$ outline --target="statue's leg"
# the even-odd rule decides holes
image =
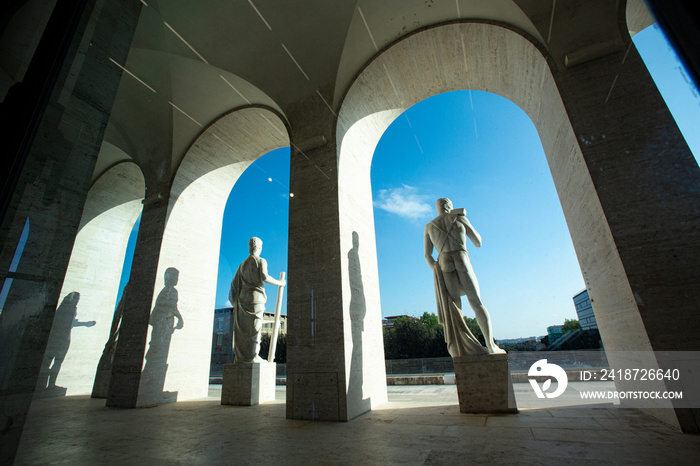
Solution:
[[[481,300],[479,291],[478,282],[471,266],[468,262],[457,265],[457,273],[459,280],[461,286],[466,295],[470,305],[474,312],[478,324],[484,336],[486,345],[490,353],[503,353],[504,351],[497,346],[493,339],[492,329],[490,315]]]
[[[446,271],[442,263],[441,262],[441,266],[446,289],[450,298],[457,306],[461,311],[461,291],[460,282],[454,267],[450,270]]]
[[[461,290],[453,259],[451,258],[449,254],[440,254],[437,260],[439,264],[446,290],[449,296],[455,303],[460,310],[461,308]]]

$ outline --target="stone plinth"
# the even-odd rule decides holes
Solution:
[[[490,355],[468,356],[453,358],[460,410],[463,413],[513,413],[518,412],[509,372],[507,354],[491,354]]]
[[[269,401],[273,401],[275,397],[276,371],[276,363],[263,362],[259,363],[237,363],[224,365],[221,404],[226,405],[250,406]]]

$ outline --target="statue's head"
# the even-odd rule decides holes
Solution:
[[[259,255],[262,250],[262,247],[263,243],[261,239],[257,237],[253,237],[249,240],[248,245],[249,249],[249,253],[253,255]]]
[[[70,292],[64,299],[65,302],[73,306],[77,306],[78,303],[80,299],[80,293],[78,292]]]
[[[353,249],[355,249],[359,248],[359,234],[355,231],[352,232],[352,237]]]
[[[448,213],[453,209],[453,205],[449,198],[441,198],[436,201],[436,205],[435,205],[437,213],[439,214],[444,213]]]
[[[177,285],[179,277],[179,270],[175,268],[171,267],[167,268],[164,274],[164,278],[165,286],[173,286]]]

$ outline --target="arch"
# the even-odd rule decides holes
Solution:
[[[164,189],[162,183],[172,181],[185,155],[204,130],[233,109],[248,106],[263,106],[281,114],[281,110],[276,102],[263,91],[245,79],[224,69],[182,56],[152,49],[131,48],[127,68],[139,70],[139,76],[156,90],[156,94],[134,79],[122,80],[104,139],[113,146],[111,151],[102,150],[97,169],[107,160],[120,156],[124,159],[131,158],[144,167],[149,188]],[[168,160],[166,170],[150,166],[148,162],[156,152]],[[162,29],[162,19],[149,8],[145,8],[150,21],[155,21],[154,28]],[[143,121],[142,114],[156,114],[160,116]],[[165,68],[168,72],[162,75]]]
[[[104,346],[109,336],[128,239],[141,210],[145,189],[144,178],[136,163],[124,162],[114,166],[97,179],[88,193],[78,234],[76,238],[59,299],[61,313],[69,306],[74,306],[76,323],[70,325],[71,318],[61,321],[58,310],[54,321],[37,387],[37,395],[44,396],[87,394],[91,392],[98,362]],[[51,365],[52,352],[66,355],[58,373]],[[52,383],[66,389],[46,389]],[[94,322],[93,327],[84,325]]]
[[[517,2],[510,0],[456,0],[452,2],[437,2],[426,7],[424,0],[402,0],[399,15],[395,5],[387,2],[379,2],[371,1],[359,1],[348,30],[347,37],[338,69],[336,82],[335,101],[339,100],[354,78],[357,71],[370,61],[376,52],[390,46],[397,38],[409,35],[420,29],[433,25],[441,24],[461,18],[489,22],[506,23],[523,31],[543,44],[547,43],[536,27]],[[368,30],[372,31],[369,37]]]
[[[530,117],[538,131],[587,286],[593,299],[596,318],[607,350],[651,350],[643,324],[594,186],[547,60],[533,43],[515,31],[493,24],[464,22],[443,25],[422,31],[397,42],[376,58],[363,70],[350,87],[340,109],[337,126],[341,251],[350,250],[353,232],[358,232],[366,247],[359,249],[368,308],[379,316],[380,310],[374,239],[373,210],[370,181],[370,164],[377,143],[387,126],[407,108],[420,101],[438,93],[468,89],[490,92],[511,100]],[[345,296],[350,296],[351,276],[344,262],[342,282]],[[619,334],[635,334],[638,338],[620,338]]]
[[[216,287],[223,212],[230,192],[242,172],[259,157],[275,149],[289,145],[289,136],[284,122],[276,112],[262,107],[246,107],[231,112],[218,119],[199,136],[186,153],[173,181],[168,208],[168,216],[161,247],[153,309],[159,293],[164,287],[166,269],[178,269],[177,306],[185,325],[173,333],[167,353],[167,371],[142,376],[137,404],[141,406],[164,402],[176,392],[178,400],[207,396]],[[152,326],[147,341],[151,342]]]

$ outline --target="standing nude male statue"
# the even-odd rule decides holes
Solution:
[[[494,342],[492,334],[490,316],[480,298],[479,286],[470,262],[466,247],[467,237],[477,247],[481,247],[481,237],[467,219],[464,209],[453,209],[452,202],[446,198],[441,198],[436,203],[437,217],[426,225],[424,233],[424,244],[425,258],[434,273],[438,317],[445,330],[445,338],[450,355],[454,357],[492,353],[505,353]],[[461,308],[461,295],[466,295],[486,342],[486,347],[482,346],[469,330],[464,320]],[[433,248],[437,249],[438,255],[437,261],[432,257]]]
[[[265,362],[258,354],[260,349],[262,321],[265,308],[266,298],[264,283],[282,286],[286,285],[286,280],[277,280],[267,274],[267,263],[260,255],[263,243],[260,238],[254,237],[249,240],[249,255],[240,265],[231,284],[229,298],[235,313],[234,333],[235,363]]]

